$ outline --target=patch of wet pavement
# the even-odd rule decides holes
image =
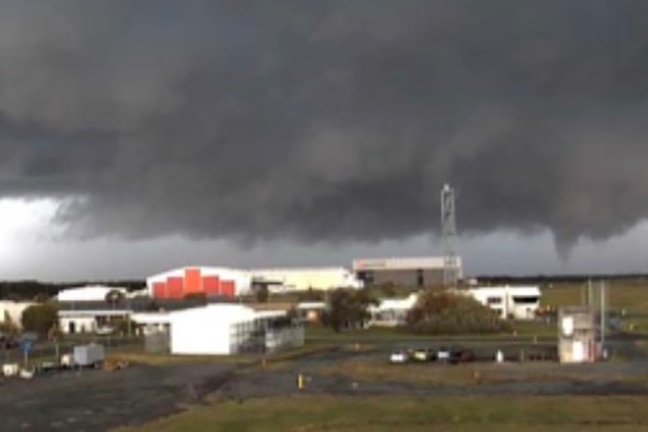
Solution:
[[[194,386],[196,398],[200,399],[212,390],[209,383],[226,378],[231,372],[232,366],[215,365],[199,366],[185,366],[155,367],[135,366],[123,371],[111,373],[99,371],[68,372],[40,376],[28,381],[18,379],[5,381],[0,388],[0,416],[3,422],[0,430],[4,432],[32,430],[36,431],[51,430],[63,430],[71,432],[92,430],[102,431],[121,426],[142,424],[157,418],[179,412],[182,408],[182,404],[194,402],[184,390],[189,385]]]

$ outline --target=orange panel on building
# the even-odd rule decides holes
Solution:
[[[220,282],[218,276],[207,276],[202,278],[202,284],[204,293],[208,296],[210,295],[214,296],[220,294]]]
[[[180,299],[184,297],[183,282],[183,278],[179,277],[171,277],[167,279],[168,295],[169,298]]]
[[[220,294],[227,297],[234,297],[235,295],[235,282],[233,281],[221,281],[221,290]]]
[[[184,295],[190,294],[201,293],[203,290],[202,286],[201,273],[200,269],[194,268],[190,268],[185,270],[184,288]]]
[[[153,283],[153,297],[156,298],[165,298],[167,295],[167,287],[166,283],[163,282]]]

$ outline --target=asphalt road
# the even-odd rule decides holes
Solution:
[[[35,431],[56,430],[73,432],[80,431],[103,431],[124,425],[136,425],[180,411],[185,404],[197,402],[230,374],[234,367],[213,364],[202,366],[145,367],[136,365],[123,371],[110,373],[97,370],[86,370],[79,372],[65,372],[46,374],[36,377],[32,380],[8,379],[0,386],[0,417],[3,424],[0,428],[3,432],[31,430]]]

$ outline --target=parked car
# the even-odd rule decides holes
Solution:
[[[436,359],[437,361],[442,362],[448,362],[451,360],[451,356],[452,352],[451,350],[445,347],[441,347],[437,352]]]
[[[409,360],[409,356],[405,351],[399,350],[401,351],[396,351],[390,354],[390,355],[389,359],[390,363],[399,364],[403,364],[408,362]]]
[[[476,360],[476,356],[472,351],[464,349],[457,349],[451,351],[450,358],[450,363],[454,364],[461,363],[472,362]]]
[[[420,362],[426,362],[430,361],[434,359],[435,353],[433,350],[420,348],[421,349],[417,349],[413,350],[413,352],[412,356],[415,361]]]
[[[96,331],[97,335],[109,335],[114,333],[115,331],[116,330],[112,327],[108,326],[104,326],[102,327],[98,327]]]

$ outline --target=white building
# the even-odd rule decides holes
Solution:
[[[538,286],[495,286],[491,287],[483,287],[471,288],[467,290],[470,295],[482,304],[498,312],[503,319],[510,318],[520,320],[531,319],[535,318],[538,309],[540,305],[541,292]]]
[[[112,287],[97,285],[89,286],[65,289],[61,291],[55,296],[55,300],[61,302],[77,302],[100,301],[105,301],[108,294],[112,291],[116,291],[120,292],[125,296],[127,296],[127,289],[122,287]]]
[[[137,326],[141,328],[144,335],[159,332],[169,332],[171,321],[171,312],[163,311],[159,311],[157,312],[134,312],[131,316],[131,321]]]
[[[288,322],[286,313],[282,311],[263,311],[259,312],[249,307],[238,304],[211,304],[206,306],[171,313],[170,324],[170,349],[172,354],[193,355],[225,355],[249,352],[260,352],[277,349],[288,346],[298,346],[304,343],[303,327]]]
[[[147,289],[150,296],[159,299],[181,299],[188,295],[195,294],[203,294],[207,296],[234,297],[251,293],[251,277],[248,271],[222,267],[192,266],[194,267],[184,267],[160,273],[147,278]]]
[[[89,308],[77,309],[61,309],[58,311],[59,327],[60,331],[65,334],[79,334],[96,333],[99,329],[111,327],[111,324],[117,320],[128,319],[132,312],[130,309],[125,309],[120,307],[110,308],[97,307],[96,309]]]
[[[369,323],[370,326],[377,326],[392,327],[405,324],[407,314],[415,305],[418,300],[418,295],[416,292],[405,298],[394,298],[382,299],[378,305],[373,305],[369,306],[368,311],[371,316]]]
[[[255,282],[260,282],[268,285],[271,291],[305,291],[310,289],[317,290],[327,290],[339,288],[362,288],[363,284],[360,280],[356,278],[353,272],[343,267],[315,267],[311,268],[286,268],[252,269],[248,271]]]

